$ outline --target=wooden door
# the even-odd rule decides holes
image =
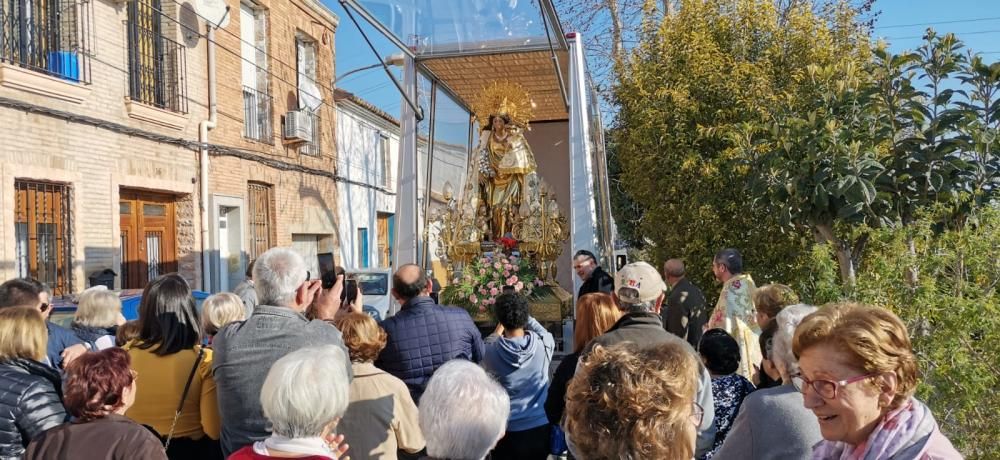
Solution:
[[[123,289],[141,289],[150,281],[163,274],[177,271],[176,250],[175,197],[147,192],[122,190],[120,197],[121,245],[121,268],[122,284]]]
[[[379,213],[377,216],[377,238],[378,266],[382,268],[387,268],[390,264],[391,240],[390,219],[392,214]]]

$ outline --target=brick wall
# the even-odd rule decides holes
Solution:
[[[87,275],[107,267],[119,272],[120,230],[118,208],[119,190],[124,187],[169,193],[177,196],[177,253],[179,271],[192,282],[200,277],[200,263],[196,263],[200,248],[200,230],[196,212],[197,153],[189,149],[61,117],[42,114],[0,103],[0,210],[0,279],[14,277],[15,242],[14,233],[14,183],[16,179],[28,179],[71,184],[74,209],[72,213],[73,286],[78,292],[87,286]],[[171,128],[130,117],[125,104],[128,93],[127,47],[125,23],[127,12],[123,2],[82,2],[90,13],[91,84],[85,86],[83,101],[75,103],[14,88],[6,83],[0,84],[0,99],[92,118],[151,134],[196,142],[198,122],[208,114],[200,102],[206,98],[205,65],[206,46],[203,40],[195,41],[185,50],[187,69],[185,77],[189,106],[188,114],[180,114],[180,128]],[[165,34],[180,38],[177,23],[164,19]]]
[[[272,144],[244,138],[244,118],[241,46],[239,0],[227,0],[233,10],[232,19],[225,29],[216,32],[216,42],[227,51],[217,51],[219,126],[210,133],[211,143],[234,148],[280,162],[290,168],[301,167],[299,171],[277,169],[256,161],[214,154],[210,163],[210,194],[248,200],[248,182],[253,181],[273,185],[274,197],[272,212],[272,242],[279,246],[291,246],[293,234],[317,235],[321,241],[332,241],[330,252],[338,253],[336,182],[328,175],[334,173],[336,154],[334,135],[336,112],[332,104],[333,96],[329,89],[334,73],[334,35],[337,24],[331,13],[319,13],[309,6],[319,4],[315,1],[285,0],[259,0],[254,7],[266,17],[267,49],[266,67],[269,73],[266,87],[273,99],[271,123],[273,128]],[[323,94],[324,103],[318,111],[322,121],[320,154],[316,156],[299,153],[299,145],[285,143],[281,136],[285,112],[298,109],[296,36],[307,36],[315,42],[317,62],[317,83]]]
[[[198,191],[198,151],[191,149],[198,140],[198,123],[208,117],[207,41],[169,19],[162,20],[165,35],[185,45],[188,112],[171,116],[174,128],[130,116],[126,102],[128,95],[128,65],[125,2],[82,2],[90,11],[91,84],[83,85],[82,101],[73,102],[0,83],[0,199],[0,280],[13,277],[15,253],[14,222],[14,180],[31,179],[71,184],[73,199],[73,286],[78,292],[87,286],[86,276],[103,268],[120,269],[119,191],[123,188],[146,190],[176,195],[176,230],[178,270],[197,288],[202,288],[202,233]],[[336,233],[336,188],[333,179],[314,172],[333,172],[336,153],[334,139],[335,113],[328,87],[334,73],[333,45],[337,19],[314,0],[260,0],[257,5],[266,11],[270,78],[269,89],[274,98],[272,123],[275,135],[280,136],[283,113],[296,108],[296,33],[311,37],[317,45],[317,81],[323,89],[321,156],[300,155],[296,146],[286,145],[277,136],[272,145],[244,139],[238,0],[227,0],[231,7],[231,22],[224,31],[216,31],[219,126],[210,132],[209,142],[285,163],[285,169],[272,168],[258,161],[213,155],[209,165],[209,194],[246,199],[248,181],[258,181],[274,185],[273,240],[277,245],[290,245],[294,233],[316,234],[325,242]],[[97,119],[100,127],[91,122],[37,113],[39,108]],[[159,140],[150,140],[149,135],[192,143],[186,147]],[[144,135],[126,134],[106,123],[141,131]],[[178,12],[165,7],[165,12],[176,18]],[[205,31],[203,21],[195,21],[200,32]],[[287,170],[298,166],[308,172]]]

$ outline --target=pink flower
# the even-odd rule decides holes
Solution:
[[[505,270],[503,273],[503,276],[506,277],[510,277],[511,275],[511,273],[510,272]]]
[[[474,295],[476,294],[471,294],[469,297],[469,301],[474,304],[478,304],[479,303],[479,299]]]
[[[499,290],[497,288],[493,287],[492,287],[489,292],[491,296],[496,296],[499,294]]]
[[[488,291],[484,288],[480,288],[479,291],[480,294],[482,295],[486,295]]]
[[[485,306],[479,306],[479,312],[481,312],[481,313],[486,311],[486,310]]]
[[[519,281],[514,286],[516,291],[520,292],[523,288],[524,290],[524,283]]]
[[[486,269],[480,269],[480,276],[482,276],[486,275]]]
[[[494,288],[496,285],[495,281],[490,281],[487,285],[487,287],[492,288]]]
[[[498,261],[499,262],[494,263],[494,268],[498,270],[500,270],[501,269],[503,265]]]
[[[518,283],[519,279],[517,275],[516,274],[512,276],[511,276],[509,281],[508,284],[509,285],[513,285],[517,283]]]
[[[507,265],[506,263],[504,267],[505,271],[509,271],[513,269],[513,265],[512,265],[508,263]]]
[[[539,279],[535,279],[534,282],[535,286],[539,286],[539,287],[543,285],[544,283],[543,281]]]

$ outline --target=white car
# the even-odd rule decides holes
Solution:
[[[395,314],[399,308],[398,303],[391,297],[392,283],[392,274],[390,269],[357,269],[348,271],[348,279],[356,280],[361,290],[365,312],[370,314],[374,311],[378,312],[377,319],[383,320]]]

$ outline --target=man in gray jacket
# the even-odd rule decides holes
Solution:
[[[319,319],[309,320],[303,314],[316,299],[316,312],[335,312],[339,306],[339,298],[343,285],[341,276],[333,289],[320,293],[320,280],[307,280],[306,264],[299,254],[288,248],[271,248],[256,260],[253,275],[259,303],[251,316],[245,321],[231,323],[218,332],[213,341],[213,370],[217,388],[219,409],[222,422],[221,444],[226,457],[238,449],[269,436],[268,422],[261,407],[260,394],[264,379],[273,363],[290,352],[308,346],[331,345],[344,346],[340,332],[330,324]],[[350,362],[346,362],[348,375],[352,375]],[[302,382],[309,385],[322,384],[321,382]],[[334,308],[322,307],[330,302]]]
[[[593,339],[581,354],[585,357],[596,346],[608,347],[623,342],[632,342],[642,347],[652,346],[666,342],[681,342],[693,355],[698,356],[693,348],[684,340],[666,331],[663,327],[660,316],[660,312],[665,296],[666,285],[657,270],[645,262],[635,262],[625,266],[617,272],[614,281],[615,290],[612,295],[618,307],[625,314],[606,333]],[[714,422],[714,401],[711,384],[711,376],[703,366],[700,369],[698,389],[694,399],[704,410],[703,422],[698,427],[695,458],[699,458],[712,449],[717,431]],[[586,358],[581,356],[581,362]]]

